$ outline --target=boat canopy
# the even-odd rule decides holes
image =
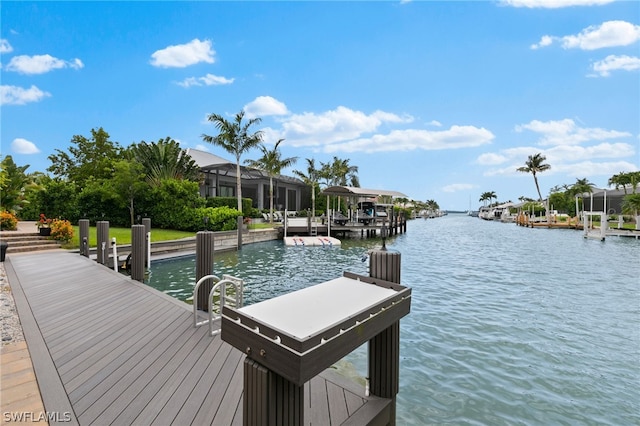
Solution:
[[[397,191],[382,190],[361,188],[359,187],[337,186],[331,186],[323,190],[320,195],[348,196],[369,197],[387,196],[391,197],[408,198],[407,195]]]

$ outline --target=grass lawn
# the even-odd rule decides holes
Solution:
[[[195,237],[196,233],[191,232],[152,228],[151,237],[152,242],[175,240],[184,238]],[[117,245],[131,244],[131,228],[125,228],[109,227],[109,243],[115,236]],[[79,238],[79,226],[74,226],[74,237],[68,244],[64,245],[64,249],[79,249],[80,245]],[[97,227],[89,227],[89,243],[90,247],[97,247]],[[272,228],[268,223],[251,224],[248,229],[259,229]]]
[[[197,234],[190,232],[160,229],[152,229],[151,234],[151,242],[172,240],[184,238],[193,237]],[[114,236],[118,245],[131,244],[131,228],[123,228],[109,227],[109,243]],[[70,243],[63,247],[67,249],[79,249],[80,245],[79,238],[79,227],[74,225],[74,236]],[[89,227],[89,243],[90,247],[97,247],[97,227]]]

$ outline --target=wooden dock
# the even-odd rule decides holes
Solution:
[[[219,335],[210,338],[207,327],[194,328],[191,306],[117,273],[80,255],[62,251],[45,253],[9,256],[5,265],[20,317],[46,412],[52,414],[50,424],[113,425],[238,425],[243,424],[243,354],[222,341]],[[364,388],[328,369],[305,384],[305,424],[320,425],[388,423],[391,411],[390,400],[365,396]]]

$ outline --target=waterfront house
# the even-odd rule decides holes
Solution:
[[[190,148],[185,151],[197,164],[204,177],[200,185],[200,193],[202,197],[236,197],[236,163],[204,151]],[[274,190],[274,209],[280,211],[284,210],[297,211],[309,208],[310,189],[302,180],[292,177],[278,175],[273,178]],[[270,180],[268,174],[259,170],[241,166],[241,185],[243,198],[251,198],[253,202],[252,207],[259,209],[269,208],[269,190]]]

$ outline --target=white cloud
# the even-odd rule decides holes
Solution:
[[[428,123],[427,124],[431,126],[440,127],[442,126],[442,123],[436,120],[433,120]]]
[[[589,26],[576,35],[569,35],[561,37],[546,35],[541,38],[540,42],[531,46],[532,49],[548,46],[556,41],[560,43],[564,49],[578,48],[584,50],[593,50],[603,48],[621,46],[628,46],[640,40],[640,26],[624,21],[617,20],[605,22],[598,26]]]
[[[542,39],[538,43],[531,45],[531,49],[539,49],[537,48],[548,46],[552,44],[554,39],[553,37],[546,35],[541,38]]]
[[[204,76],[196,78],[197,77],[191,77],[187,78],[181,82],[177,82],[178,85],[182,86],[187,88],[193,86],[202,86],[221,85],[232,84],[235,79],[233,78],[229,79],[224,77],[218,76],[209,73]]]
[[[289,112],[285,104],[270,96],[260,96],[244,106],[243,110],[245,111],[247,118],[251,118],[276,115],[287,115]]]
[[[13,51],[13,49],[8,40],[4,39],[0,39],[0,54],[9,53]]]
[[[40,152],[36,145],[32,142],[22,138],[17,138],[12,141],[11,148],[14,153],[21,154],[36,154]]]
[[[506,156],[494,153],[486,153],[480,155],[475,162],[481,165],[499,165],[509,160]]]
[[[611,175],[617,173],[621,170],[630,170],[626,167],[617,171],[610,169],[615,165],[629,165],[630,163],[623,161],[611,162],[613,161],[598,162],[593,160],[606,160],[630,158],[637,154],[633,145],[625,143],[602,143],[587,147],[562,145],[543,150],[535,147],[526,146],[506,149],[497,154],[485,154],[504,157],[506,165],[500,168],[493,168],[484,173],[485,176],[515,176],[521,174],[515,170],[523,165],[527,157],[536,153],[540,153],[546,157],[545,162],[552,166],[549,171],[544,172],[546,176],[557,174],[567,174],[573,177],[581,178],[586,176],[607,174]]]
[[[586,161],[572,164],[560,165],[557,171],[559,172],[575,178],[583,178],[586,176],[599,176],[608,177],[621,172],[628,172],[637,171],[638,169],[637,165],[624,161],[612,162],[597,162]]]
[[[282,120],[282,136],[295,146],[318,146],[357,138],[365,134],[375,132],[383,123],[408,123],[414,121],[412,116],[402,116],[378,110],[368,115],[360,111],[356,111],[340,105],[335,109],[320,114],[312,113],[304,113],[291,115]]]
[[[442,190],[443,192],[447,192],[451,193],[461,191],[469,190],[477,187],[477,185],[469,184],[451,184],[443,187]]]
[[[188,43],[180,45],[172,45],[160,50],[158,50],[151,55],[152,59],[150,62],[153,66],[165,68],[174,67],[182,68],[202,62],[210,63],[214,63],[214,58],[215,52],[212,48],[212,44],[210,40],[201,41],[197,38]]]
[[[25,74],[43,74],[55,69],[68,68],[80,69],[85,66],[80,59],[76,58],[71,61],[67,61],[56,58],[48,54],[44,55],[33,55],[35,56],[22,55],[16,56],[12,58],[5,68],[8,71],[13,71]]]
[[[333,144],[325,145],[324,151],[329,153],[340,152],[379,152],[420,150],[439,150],[475,147],[490,143],[494,139],[494,135],[486,129],[472,126],[454,126],[447,130],[437,131],[431,131],[415,129],[395,130],[387,134],[378,134],[368,138],[364,138]]]
[[[609,55],[604,60],[595,62],[592,66],[592,69],[601,76],[605,77],[609,76],[611,71],[620,70],[630,71],[640,69],[640,57],[632,57],[624,55],[619,56],[613,55]]]
[[[0,88],[0,105],[23,105],[32,102],[38,102],[44,98],[52,95],[41,90],[34,85],[27,89],[21,87],[6,85],[2,85]]]
[[[501,4],[508,6],[532,8],[559,8],[577,6],[594,6],[607,4],[612,2],[615,0],[501,0]]]
[[[590,141],[599,141],[607,139],[632,136],[627,132],[623,132],[598,128],[584,128],[578,127],[572,119],[562,119],[564,120],[542,122],[538,120],[534,120],[527,124],[515,126],[515,131],[520,132],[526,129],[542,135],[538,143],[542,146],[567,145],[575,145]]]

